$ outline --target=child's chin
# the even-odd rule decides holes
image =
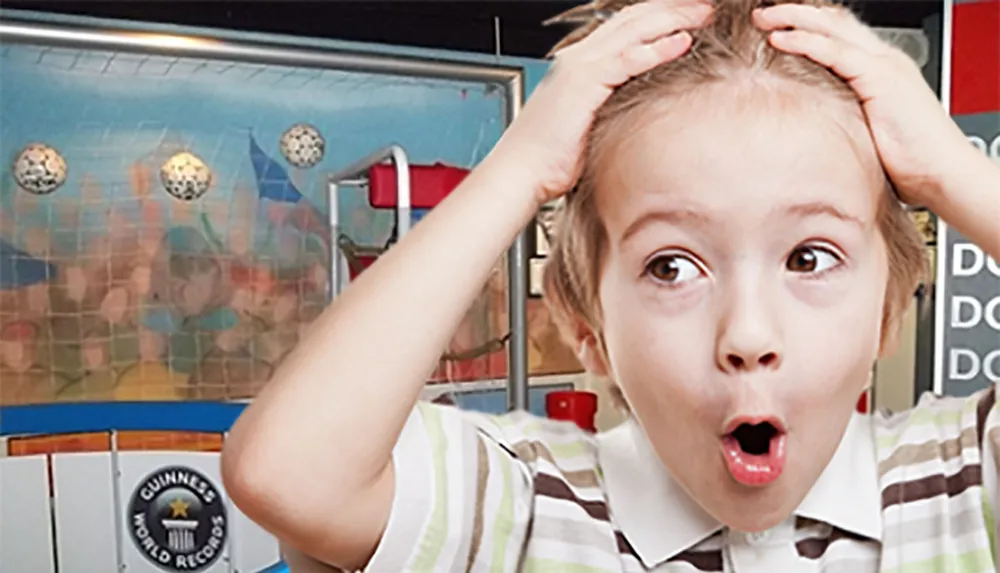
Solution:
[[[799,495],[795,488],[788,487],[786,476],[782,475],[776,481],[764,486],[750,487],[737,482],[730,477],[722,499],[718,501],[716,518],[730,528],[744,532],[754,532],[769,529],[785,521],[800,504],[805,492]]]

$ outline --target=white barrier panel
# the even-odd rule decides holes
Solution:
[[[50,498],[49,494],[47,461],[45,456],[26,456],[22,457],[5,457],[0,460],[0,573],[54,573],[55,569],[53,557]]]
[[[231,573],[255,573],[273,565],[280,560],[280,554],[278,542],[273,536],[261,528],[242,513],[230,501],[229,508],[231,517],[232,529],[230,552],[232,563]]]
[[[232,521],[221,483],[218,453],[159,452],[122,452],[117,455],[120,474],[119,491],[122,522],[123,569],[128,573],[193,572],[198,573],[229,573],[228,545],[232,535]]]
[[[58,573],[78,573],[109,572],[118,571],[116,523],[116,499],[114,494],[112,457],[110,453],[72,453],[68,454],[52,454],[51,459],[53,482],[53,517],[56,534],[56,553],[60,565]]]

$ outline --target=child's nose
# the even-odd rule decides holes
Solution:
[[[771,368],[776,366],[779,360],[777,352],[769,351],[755,356],[749,353],[726,353],[725,360],[728,369],[732,371],[743,371],[752,370],[758,368]]]
[[[779,368],[783,357],[780,332],[774,313],[768,310],[766,302],[757,297],[748,297],[756,300],[732,301],[725,315],[721,319],[716,351],[718,367],[725,372],[737,373]]]

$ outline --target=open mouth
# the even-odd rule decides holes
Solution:
[[[764,422],[757,424],[750,424],[744,423],[739,425],[736,430],[732,432],[732,436],[737,442],[743,452],[753,455],[766,455],[770,449],[771,443],[771,439],[779,433],[776,427],[769,422]]]
[[[727,466],[734,479],[743,484],[757,486],[771,483],[779,477],[784,467],[786,434],[779,424],[771,421],[742,421],[736,420],[734,429],[723,437],[723,448]]]

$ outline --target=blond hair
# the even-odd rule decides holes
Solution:
[[[601,341],[602,321],[598,299],[599,274],[608,238],[597,211],[594,194],[596,177],[610,138],[633,116],[633,111],[699,87],[723,81],[735,73],[748,70],[765,73],[826,91],[846,101],[857,102],[857,96],[846,82],[824,67],[805,58],[781,52],[770,46],[764,33],[751,22],[751,12],[764,4],[759,0],[717,0],[713,18],[704,28],[690,31],[694,42],[684,55],[620,86],[597,112],[589,134],[582,176],[575,189],[562,200],[543,280],[545,297],[563,336],[575,345],[579,344],[583,332]],[[885,178],[885,190],[878,204],[877,223],[886,244],[889,274],[882,317],[882,343],[893,334],[925,272],[926,261],[922,239]],[[573,31],[554,48],[554,52],[582,40],[599,26],[605,16],[640,0],[596,0],[590,4],[573,9],[550,21],[584,20],[583,25]],[[836,6],[827,0],[800,0],[796,3],[827,7]],[[796,0],[779,0],[768,4],[782,3]]]

